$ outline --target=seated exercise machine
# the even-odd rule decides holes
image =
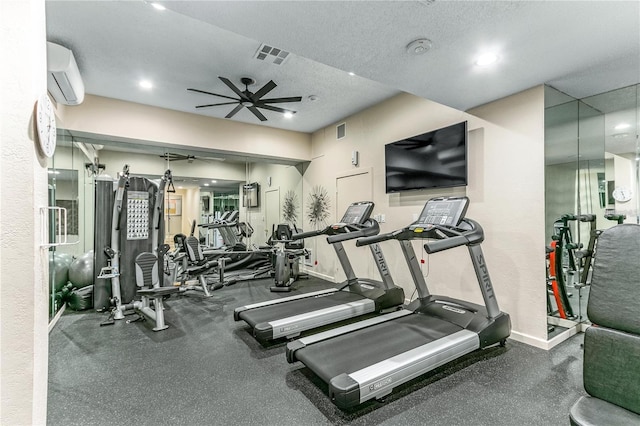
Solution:
[[[546,248],[547,258],[547,307],[548,315],[556,315],[562,318],[574,318],[574,313],[569,301],[570,294],[566,291],[566,271],[562,261],[563,247],[567,248],[570,272],[578,275],[578,281],[574,284],[574,288],[578,289],[588,286],[592,263],[592,258],[595,252],[598,238],[602,231],[596,228],[596,216],[592,214],[584,214],[582,215],[565,215],[554,224],[554,228],[559,230],[558,234],[554,236],[554,240],[551,245]],[[571,219],[590,224],[589,235],[589,240],[586,248],[572,241],[568,223]],[[621,224],[626,219],[626,215],[616,214],[607,214],[604,218]],[[550,294],[554,295],[555,309],[551,300]],[[572,258],[575,270],[570,270]]]
[[[358,202],[350,205],[340,222],[320,230],[291,235],[293,239],[302,239],[322,235],[328,235],[327,242],[333,246],[347,279],[340,287],[317,291],[239,307],[234,310],[234,320],[245,321],[252,329],[255,337],[264,341],[286,337],[291,338],[298,336],[301,332],[368,314],[377,313],[385,313],[399,308],[404,302],[404,293],[402,289],[394,285],[381,250],[377,245],[371,245],[370,248],[383,281],[357,278],[341,242],[380,233],[377,221],[369,218],[374,206],[373,202]]]
[[[183,234],[175,234],[174,241],[176,245],[176,251],[173,255],[173,261],[178,269],[175,276],[180,292],[199,291],[206,297],[211,297],[210,291],[219,289],[224,287],[225,263],[230,259],[225,257],[220,257],[215,260],[207,260],[203,254],[198,238],[192,235],[187,237]],[[218,280],[207,279],[210,274],[217,274]]]
[[[289,224],[278,224],[272,232],[272,236],[268,243],[271,246],[276,246],[272,256],[273,270],[275,285],[269,288],[273,292],[287,292],[291,291],[291,286],[296,280],[308,278],[308,275],[300,272],[300,267],[299,263],[301,257],[307,257],[309,252],[305,248],[303,239],[295,239],[291,238],[294,233],[299,234],[297,228],[292,229]]]
[[[569,222],[577,221],[580,217],[572,214],[565,214],[554,222],[554,233],[550,246],[546,248],[547,259],[549,271],[547,280],[548,290],[553,294],[556,303],[557,311],[553,311],[549,296],[547,300],[548,313],[551,314],[557,313],[560,318],[567,319],[571,319],[576,318],[569,300],[570,294],[567,289],[567,278],[577,276],[578,272],[578,263],[576,259],[575,251],[582,246],[573,242],[570,225]],[[595,216],[591,215],[582,215],[585,222],[593,216],[593,222],[595,222]],[[563,261],[566,257],[567,261]]]
[[[176,247],[173,258],[175,263],[181,263],[180,270],[183,274],[177,274],[179,280],[184,286],[184,278],[192,279],[197,271],[195,277],[202,283],[196,289],[203,291],[203,279],[213,290],[234,284],[239,281],[256,279],[268,277],[271,270],[270,256],[271,252],[271,247],[266,250],[247,250],[245,244],[237,237],[250,237],[254,229],[247,223],[237,224],[238,211],[227,211],[220,219],[209,224],[203,224],[197,225],[193,220],[189,238],[183,234],[177,234]],[[196,225],[210,230],[217,229],[223,237],[226,246],[216,249],[202,245],[198,238],[192,239],[196,230]],[[191,250],[187,250],[187,239],[191,240]],[[238,236],[231,229],[239,230]],[[227,222],[226,218],[230,218],[233,222]],[[195,242],[199,243],[197,248]]]
[[[477,222],[464,217],[468,203],[468,197],[433,198],[426,203],[417,221],[402,229],[390,233],[358,239],[355,245],[362,246],[393,239],[399,242],[419,296],[404,309],[309,336],[288,343],[286,353],[288,363],[300,361],[329,386],[329,396],[340,408],[348,408],[372,399],[380,399],[390,394],[395,387],[473,351],[497,344],[504,345],[510,333],[510,320],[508,314],[500,312],[489,274],[487,264],[480,245],[484,239],[483,230]],[[423,245],[427,253],[432,254],[462,246],[467,246],[485,306],[447,297],[430,295],[411,242],[416,239],[430,239]]]
[[[158,182],[141,177],[129,176],[129,167],[125,165],[113,192],[113,181],[105,179],[96,182],[96,232],[100,234],[101,239],[95,238],[95,244],[103,243],[101,250],[106,257],[106,267],[96,260],[96,267],[100,267],[100,273],[97,278],[111,281],[110,295],[104,285],[98,286],[99,291],[94,291],[94,307],[99,310],[110,308],[110,317],[100,325],[108,325],[125,318],[125,314],[130,311],[138,314],[141,319],[147,318],[154,323],[153,331],[165,330],[163,298],[177,292],[179,288],[163,287],[163,273],[164,257],[170,247],[158,243],[163,240],[163,208],[165,187],[168,183],[171,189],[172,178],[170,170],[166,171],[162,179]],[[111,227],[110,239],[104,241],[105,228],[110,223]],[[110,217],[105,214],[110,201],[112,205],[112,213]],[[104,202],[108,204],[99,206],[98,201]]]
[[[589,277],[591,272],[593,256],[595,254],[598,238],[603,231],[595,228],[595,215],[582,215],[579,217],[581,222],[590,222],[590,236],[589,241],[585,249],[576,250],[575,254],[581,263],[581,269],[580,280],[578,284],[576,284],[576,288],[584,287],[589,285]],[[626,218],[626,215],[620,214],[605,214],[605,219],[616,222],[618,224],[622,224]]]
[[[640,226],[636,224],[621,224],[603,231],[599,236],[593,269],[589,299],[587,307],[588,317],[594,324],[585,331],[584,344],[583,383],[588,396],[583,396],[571,407],[569,416],[571,425],[578,426],[605,425],[616,426],[640,424],[640,317],[637,313],[640,305],[640,264],[638,260],[640,249]]]

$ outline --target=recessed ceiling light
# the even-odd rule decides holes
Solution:
[[[151,81],[147,80],[142,80],[139,82],[139,86],[144,89],[149,89],[153,88],[153,85]]]
[[[352,72],[347,73],[351,76],[355,76],[355,74],[356,73]]]
[[[209,186],[209,183],[205,183],[202,185],[206,186]]]
[[[477,66],[484,67],[491,65],[497,62],[498,61],[498,57],[499,56],[494,53],[488,52],[480,55],[476,58],[475,63]]]
[[[211,180],[211,183],[217,183],[217,180]]]
[[[293,117],[293,113],[291,111],[287,111],[283,114],[284,118],[285,118],[289,119]]]
[[[613,138],[618,139],[620,139],[628,137],[630,135],[627,133],[620,133],[616,134],[613,134]]]
[[[613,128],[616,130],[622,130],[627,129],[631,127],[631,125],[627,123],[620,123]]]
[[[161,4],[157,3],[151,3],[152,6],[156,9],[161,11],[166,10],[166,7]]]

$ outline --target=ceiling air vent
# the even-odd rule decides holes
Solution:
[[[262,44],[256,53],[255,57],[256,59],[272,63],[276,65],[281,65],[287,60],[291,53],[265,44]]]
[[[336,134],[337,139],[341,139],[345,137],[346,135],[346,123],[342,123],[337,126],[336,127],[337,132]]]

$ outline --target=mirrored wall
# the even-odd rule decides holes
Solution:
[[[201,150],[195,151],[143,144],[116,142],[100,138],[76,137],[60,128],[58,146],[54,158],[50,161],[49,180],[50,205],[64,208],[67,215],[67,235],[64,240],[57,233],[61,219],[57,213],[50,215],[51,241],[64,244],[51,248],[51,311],[52,317],[68,299],[68,292],[76,290],[92,283],[99,271],[92,270],[87,259],[94,259],[94,204],[95,180],[115,180],[127,165],[130,176],[141,176],[150,179],[160,179],[168,169],[172,172],[172,186],[165,193],[164,213],[165,243],[174,248],[174,235],[180,234],[197,236],[204,248],[226,250],[257,250],[266,244],[278,224],[287,223],[293,228],[302,229],[302,165],[284,161],[274,161],[237,155],[222,155]],[[221,220],[228,216],[235,225],[225,234],[208,225]],[[75,261],[77,269],[86,280],[69,277]]]
[[[64,130],[60,129],[55,155],[49,161],[48,172],[49,236],[48,240],[51,245],[49,249],[50,319],[62,308],[72,288],[71,282],[75,288],[88,286],[93,271],[88,269],[85,253],[93,249],[93,178],[91,173],[87,173],[86,166],[90,161],[85,152],[68,135]]]
[[[590,259],[598,232],[621,222],[639,223],[640,199],[637,195],[640,185],[638,129],[640,112],[638,86],[636,85],[582,99],[575,99],[550,87],[545,87],[545,190],[547,274],[546,288],[550,338],[579,323],[588,321],[585,307],[588,300],[590,276]]]

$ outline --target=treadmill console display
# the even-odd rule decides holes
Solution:
[[[428,201],[420,215],[418,221],[413,225],[430,225],[453,226],[457,226],[464,217],[469,201],[467,197],[457,197],[453,198],[435,198]]]
[[[357,203],[354,203],[350,205],[339,223],[350,224],[361,224],[368,220],[373,209],[373,203],[369,202],[361,202]]]

